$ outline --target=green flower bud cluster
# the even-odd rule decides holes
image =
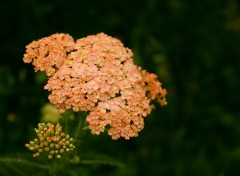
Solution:
[[[25,145],[29,150],[34,151],[33,157],[38,157],[43,152],[47,152],[48,154],[48,159],[59,158],[57,159],[61,158],[63,153],[68,152],[74,149],[75,147],[73,143],[74,143],[74,139],[69,137],[69,135],[62,132],[62,127],[58,122],[55,126],[51,123],[46,123],[48,124],[43,123],[39,123],[37,128],[35,128],[35,131],[38,137],[38,139],[36,138],[32,141],[28,142],[30,143]]]

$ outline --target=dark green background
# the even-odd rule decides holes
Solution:
[[[33,65],[23,64],[22,59],[26,45],[33,41],[58,32],[68,33],[76,39],[101,32],[120,39],[125,45],[133,50],[135,63],[145,69],[158,75],[164,86],[168,91],[167,101],[168,105],[162,108],[158,106],[145,120],[145,127],[138,137],[127,141],[123,140],[113,141],[107,135],[95,136],[89,135],[81,148],[82,152],[105,154],[116,158],[126,164],[126,169],[119,169],[110,167],[90,168],[92,175],[126,175],[133,176],[137,175],[186,176],[233,176],[240,175],[240,113],[239,109],[240,101],[239,85],[240,57],[240,3],[236,0],[204,0],[200,1],[182,0],[127,0],[109,1],[105,0],[97,1],[90,0],[86,1],[62,0],[47,1],[35,0],[21,0],[17,1],[5,1],[0,3],[0,93],[0,155],[18,152],[27,152],[24,145],[30,138],[33,129],[41,117],[40,110],[41,106],[48,101],[48,93],[43,88],[46,81],[42,75],[34,72]]]

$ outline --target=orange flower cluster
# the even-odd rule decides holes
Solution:
[[[47,152],[48,154],[48,159],[57,158],[61,158],[61,156],[64,152],[68,152],[74,149],[75,147],[73,144],[73,138],[69,138],[71,137],[63,132],[62,133],[62,128],[58,122],[56,126],[50,123],[45,124],[43,123],[39,123],[38,125],[38,129],[34,129],[38,137],[38,139],[36,138],[28,144],[24,144],[29,150],[37,152],[33,154],[33,157],[38,157],[43,152]]]
[[[39,71],[44,71],[49,76],[53,76],[57,70],[58,69],[59,69],[65,60],[67,56],[67,52],[70,52],[73,48],[74,44],[75,44],[73,39],[70,35],[66,34],[55,34],[48,37],[46,37],[41,39],[37,41],[34,41],[30,44],[26,46],[26,52],[24,55],[23,61],[26,63],[31,63],[35,66],[35,71],[41,70]]]
[[[113,139],[117,139],[123,137],[127,139],[138,136],[138,132],[142,130],[144,126],[144,119],[151,111],[155,107],[150,103],[156,98],[161,106],[166,105],[166,90],[162,88],[155,74],[151,74],[137,66],[133,62],[133,54],[131,50],[123,46],[120,40],[102,33],[96,35],[92,35],[79,39],[74,43],[71,37],[67,34],[55,34],[47,38],[43,38],[28,45],[26,53],[24,56],[24,62],[33,62],[35,69],[45,71],[50,78],[44,88],[50,91],[49,100],[53,104],[63,113],[67,109],[73,109],[73,111],[91,111],[86,119],[89,123],[89,128],[93,134],[99,134],[105,131],[105,127],[109,128],[108,133]]]

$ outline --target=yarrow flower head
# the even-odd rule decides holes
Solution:
[[[38,138],[36,138],[28,144],[24,144],[29,150],[34,151],[33,157],[38,157],[42,153],[46,152],[48,156],[47,155],[48,159],[59,158],[57,159],[61,158],[63,153],[71,151],[75,148],[74,144],[74,139],[69,137],[69,135],[62,132],[62,128],[58,122],[56,126],[50,123],[44,124],[46,123],[39,123],[37,128],[35,129],[36,135],[37,133]]]
[[[46,37],[41,39],[37,41],[34,41],[30,44],[26,46],[26,54],[24,54],[23,62],[28,63],[32,63],[35,67],[35,71],[45,71],[48,76],[50,76],[54,75],[54,74],[58,68],[60,68],[63,63],[64,62],[68,52],[72,50],[74,45],[75,44],[73,39],[70,35],[66,34],[55,34],[48,37]]]
[[[92,35],[79,39],[73,44],[72,39],[66,34],[55,34],[43,40],[48,42],[54,40],[55,43],[41,45],[43,38],[36,42],[42,47],[31,47],[37,43],[35,42],[27,46],[27,52],[23,60],[28,63],[33,62],[35,69],[45,71],[49,77],[48,81],[44,88],[51,92],[49,98],[50,102],[58,108],[62,114],[66,109],[73,109],[73,111],[89,111],[87,118],[91,132],[98,135],[108,129],[108,133],[113,139],[117,139],[121,137],[128,139],[138,136],[138,132],[142,130],[144,126],[144,119],[151,111],[154,107],[152,101],[156,98],[161,106],[166,105],[166,90],[162,88],[155,74],[151,74],[137,66],[133,62],[133,55],[132,51],[124,46],[121,41],[103,33],[100,33],[96,35]],[[48,51],[48,55],[44,55],[48,59],[43,59],[38,50]],[[64,43],[64,38],[67,42],[62,49],[59,45]],[[53,53],[62,53],[60,59]],[[34,54],[31,53],[33,52],[30,48],[36,48]],[[58,35],[66,37],[55,37]],[[40,62],[36,60],[45,60]]]

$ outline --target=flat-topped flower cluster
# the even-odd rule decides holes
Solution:
[[[107,129],[109,134],[113,139],[117,139],[123,137],[127,139],[138,136],[138,132],[142,130],[144,126],[144,119],[151,111],[154,107],[151,102],[156,98],[159,103],[162,106],[167,104],[165,97],[167,92],[162,87],[155,74],[151,74],[137,66],[133,62],[133,54],[131,50],[123,46],[120,40],[102,33],[96,35],[92,35],[79,39],[75,43],[72,37],[67,34],[55,34],[33,42],[26,47],[27,49],[23,59],[27,63],[32,63],[35,67],[35,71],[41,70],[45,72],[49,77],[48,81],[44,88],[51,92],[49,96],[50,102],[58,108],[62,114],[66,109],[73,109],[73,111],[88,111],[90,112],[86,119],[89,124],[89,128],[93,134],[99,134]]]

